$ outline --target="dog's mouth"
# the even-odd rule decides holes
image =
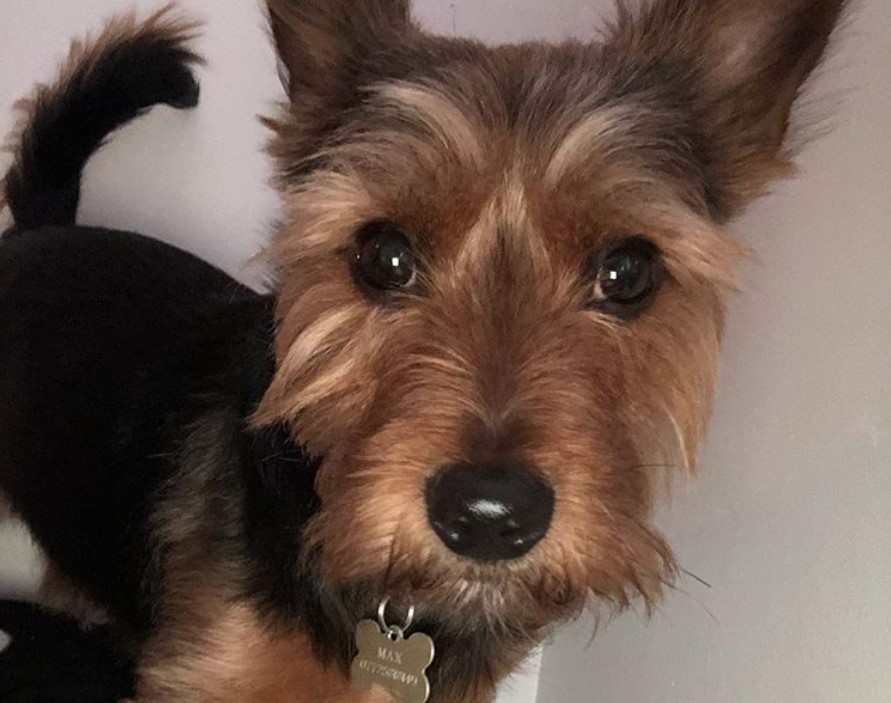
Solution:
[[[357,589],[367,594],[364,606],[367,614],[375,612],[380,602],[386,600],[390,605],[397,619],[411,608],[416,612],[418,622],[432,623],[439,627],[462,629],[470,623],[494,633],[516,630],[538,630],[555,622],[572,618],[584,608],[591,593],[583,581],[573,582],[570,576],[561,573],[558,565],[544,566],[531,556],[509,561],[473,561],[466,559],[456,560],[449,568],[441,569],[424,563],[398,571],[389,568],[378,583],[368,583]]]
[[[556,623],[572,618],[581,611],[581,603],[555,611],[542,611],[541,606],[520,608],[511,603],[511,594],[492,582],[459,579],[448,586],[448,596],[441,589],[434,597],[428,592],[391,591],[399,595],[364,597],[361,609],[354,611],[351,624],[355,627],[364,620],[371,620],[379,623],[384,631],[394,625],[404,630],[406,634],[420,632],[435,637],[442,636],[457,637],[471,634],[482,639],[504,640],[519,637],[529,637],[530,641],[539,638],[541,634]],[[382,623],[380,615],[382,604],[385,614]]]

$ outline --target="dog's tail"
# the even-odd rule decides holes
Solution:
[[[165,103],[179,109],[191,108],[198,104],[199,88],[191,69],[202,60],[189,47],[189,42],[196,36],[199,23],[175,12],[171,4],[143,22],[137,22],[133,14],[113,19],[98,37],[74,44],[59,77],[54,84],[38,86],[32,96],[19,102],[18,107],[22,115],[19,129],[11,144],[14,160],[0,187],[0,208],[4,200],[9,205],[14,221],[14,230],[23,231],[43,226],[74,225],[80,195],[81,173],[90,156],[101,146],[108,135],[155,104]]]

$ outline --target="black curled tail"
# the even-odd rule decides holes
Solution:
[[[23,231],[43,226],[74,224],[80,193],[81,173],[87,161],[109,134],[154,105],[162,103],[181,109],[196,107],[200,89],[191,68],[202,60],[187,46],[197,33],[198,23],[178,15],[172,6],[167,6],[142,23],[130,15],[112,20],[97,38],[75,44],[55,84],[38,86],[33,96],[19,103],[22,119],[18,138],[13,141],[14,161],[3,182],[0,196],[10,207],[16,230]]]

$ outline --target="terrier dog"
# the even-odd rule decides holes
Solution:
[[[274,296],[259,296],[191,256],[133,234],[74,226],[81,168],[108,133],[157,102],[183,108],[197,103],[191,24],[164,11],[143,24],[118,20],[94,44],[78,46],[56,86],[39,88],[28,109],[4,193],[16,221],[0,250],[0,485],[58,572],[109,614],[138,663],[139,703],[376,702],[392,700],[481,703],[551,629],[591,604],[654,604],[676,570],[670,550],[649,519],[661,467],[692,469],[711,403],[727,296],[744,249],[725,227],[774,180],[792,172],[788,134],[793,104],[827,47],[845,0],[645,0],[634,9],[623,4],[599,41],[488,47],[472,41],[431,36],[411,22],[408,0],[268,0],[272,27],[291,101],[268,120],[285,216],[268,249],[277,280]],[[357,630],[384,643],[355,665]],[[407,631],[394,616],[426,637],[419,657]],[[359,623],[380,611],[380,624]]]

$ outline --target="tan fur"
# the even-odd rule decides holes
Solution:
[[[630,106],[611,106],[587,115],[577,124],[571,127],[555,150],[546,168],[544,180],[553,186],[557,186],[566,176],[592,164],[593,160],[598,158],[602,162],[608,154],[598,153],[595,149],[607,149],[611,151],[633,154],[633,143],[629,144],[630,135],[626,133],[628,126],[633,123],[634,108]],[[640,178],[639,172],[635,177]]]
[[[515,137],[505,143],[504,125],[488,120],[497,110],[473,117],[466,104],[445,104],[440,96],[423,102],[430,138],[418,148],[411,127],[397,146],[387,128],[332,148],[329,167],[306,179],[284,198],[292,225],[274,243],[273,255],[281,268],[282,292],[279,371],[256,419],[260,422],[286,417],[310,446],[329,455],[320,488],[326,508],[314,523],[309,539],[320,548],[331,579],[376,578],[380,563],[387,563],[385,589],[404,589],[446,608],[471,608],[498,623],[504,611],[535,612],[544,624],[589,591],[627,605],[631,588],[655,599],[673,566],[664,545],[645,524],[650,499],[647,472],[625,466],[674,463],[691,469],[708,413],[722,328],[721,297],[734,286],[734,269],[743,249],[683,202],[672,186],[637,174],[632,149],[622,145],[626,111],[606,109],[575,123],[555,117],[562,138],[542,141],[540,153]],[[426,518],[417,496],[431,467],[475,459],[465,429],[479,424],[490,435],[504,434],[512,423],[523,424],[530,446],[520,454],[544,467],[562,495],[579,497],[559,509],[552,540],[527,559],[524,573],[514,569],[508,581],[461,561],[426,539]],[[644,232],[661,247],[675,280],[652,313],[629,328],[572,307],[579,294],[571,275],[586,252],[617,232]],[[431,266],[426,275],[433,295],[393,314],[376,310],[353,288],[346,261],[336,256],[360,223],[376,217],[417,224],[429,235]],[[386,114],[401,126],[417,118],[422,93],[410,93],[412,99],[387,100],[388,112],[400,105],[407,113]],[[492,336],[504,311],[494,300],[512,303],[513,330],[506,339]],[[419,590],[417,580],[435,580],[436,573],[463,574],[449,589]],[[620,492],[604,499],[611,464],[625,475]],[[375,87],[375,95],[406,98],[404,84]],[[636,380],[622,385],[622,400],[602,385],[607,377]],[[506,383],[514,390],[497,399],[484,391],[491,383]],[[452,159],[457,144],[473,144],[474,158]],[[396,378],[409,399],[402,402],[386,397]],[[589,573],[553,571],[559,564],[593,566]],[[611,447],[596,439],[629,435],[634,441]],[[599,179],[582,178],[575,162],[597,170]],[[497,272],[511,266],[515,283],[500,282]],[[413,174],[410,202],[403,191],[406,173]],[[355,437],[358,443],[344,456],[338,448]],[[576,469],[580,461],[595,471],[589,479]],[[444,185],[451,212],[440,214]],[[661,358],[650,349],[685,350]],[[491,301],[479,310],[460,301]],[[478,583],[472,599],[461,583]],[[412,560],[392,562],[398,553],[412,554]],[[534,408],[538,420],[523,419]],[[611,369],[596,360],[611,359]]]
[[[352,688],[340,670],[322,665],[315,657],[305,635],[297,631],[278,631],[275,626],[263,626],[259,615],[243,605],[229,604],[216,593],[198,590],[190,607],[160,630],[155,642],[149,644],[142,659],[138,703],[311,703],[394,703],[390,697],[377,690],[361,694]]]
[[[231,606],[218,611],[192,613],[197,620],[176,630],[163,629],[159,641],[190,643],[193,647],[182,651],[168,650],[158,654],[150,648],[141,671],[141,686],[132,703],[289,703],[400,703],[380,687],[362,691],[355,689],[340,671],[320,664],[305,636],[298,632],[281,632],[259,625],[259,615],[241,607]],[[491,699],[492,689],[479,689],[466,696],[449,698],[446,703],[473,703]],[[201,602],[206,606],[211,599],[203,594]],[[207,630],[200,631],[201,624],[206,624]]]
[[[392,103],[394,110],[402,117],[409,117],[417,119],[420,125],[439,146],[472,168],[478,166],[483,158],[484,148],[479,139],[479,132],[471,121],[449,95],[438,93],[435,88],[409,83],[385,83],[377,89],[378,96],[385,103]]]
[[[379,64],[374,53],[339,97],[357,111],[344,118],[329,97],[335,87],[316,86],[280,36],[281,58],[307,92],[270,124],[277,132],[270,151],[279,161],[286,219],[268,251],[280,278],[277,374],[254,420],[260,425],[285,421],[298,439],[325,458],[317,487],[324,506],[308,528],[308,549],[320,556],[323,580],[333,585],[361,582],[456,618],[481,619],[496,633],[521,623],[532,643],[550,623],[606,602],[625,608],[638,596],[651,608],[676,571],[671,551],[649,522],[653,494],[666,466],[693,471],[715,388],[726,297],[737,288],[737,267],[749,252],[728,233],[726,222],[790,166],[782,140],[793,95],[826,42],[817,29],[814,52],[797,59],[782,48],[783,21],[798,19],[804,0],[785,10],[766,0],[758,14],[729,1],[669,0],[622,8],[602,47],[525,45],[492,49],[425,39],[413,26],[400,33],[393,15],[373,15],[368,32],[388,46]],[[538,466],[560,497],[549,536],[525,558],[496,568],[458,558],[431,536],[424,507],[423,486],[438,467],[454,463],[484,463],[506,451],[514,460]],[[579,269],[586,256],[632,235],[642,235],[659,248],[668,275],[654,305],[630,324],[587,309]],[[355,231],[375,218],[396,222],[413,236],[422,265],[422,289],[387,309],[365,298],[349,273]],[[308,55],[329,66],[361,45],[343,49],[344,34],[310,35],[297,12],[287,16]],[[784,101],[749,118],[735,95],[762,101],[764,85],[740,87],[739,81],[785,60],[788,74],[772,74]],[[837,16],[839,2],[815,0],[822,14]],[[312,1],[305,17],[324,12]],[[342,22],[337,3],[327,17]],[[729,33],[744,29],[745,43]]]

